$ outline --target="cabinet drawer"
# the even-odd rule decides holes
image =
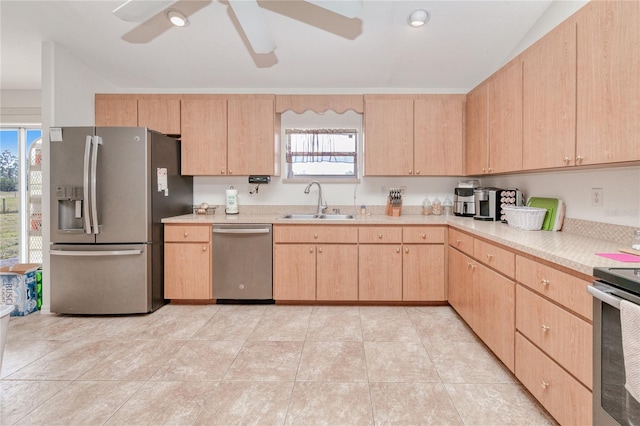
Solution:
[[[515,254],[509,251],[480,240],[476,239],[474,241],[474,257],[494,269],[510,277],[515,278]]]
[[[562,425],[593,425],[592,412],[592,393],[520,334],[516,332],[516,348],[515,352],[516,376],[531,393],[554,418]]]
[[[467,234],[458,231],[454,229],[450,228],[448,236],[449,245],[456,248],[461,251],[473,257],[474,238]]]
[[[274,243],[357,243],[358,239],[358,231],[357,227],[343,226],[310,226],[304,225],[300,226],[292,225],[287,226],[274,226]]]
[[[359,243],[402,243],[402,227],[387,227],[381,226],[379,227],[359,227]]]
[[[444,243],[444,227],[421,227],[402,227],[402,238],[404,243]]]
[[[592,335],[592,325],[536,294],[521,285],[516,285],[516,328],[525,336],[590,389],[592,385],[593,360]]]
[[[517,255],[516,260],[516,280],[531,289],[557,302],[561,305],[573,311],[587,319],[592,321],[593,307],[593,300],[591,295],[587,293],[586,288],[590,283],[568,274],[526,258]]]
[[[211,225],[178,225],[166,224],[164,227],[164,238],[165,242],[209,242],[211,237],[212,229]]]

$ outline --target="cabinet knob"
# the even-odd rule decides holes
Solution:
[[[416,175],[419,175],[420,173],[420,171],[418,170],[416,170]]]
[[[400,253],[401,249],[400,251],[400,248],[396,248],[396,253]]]
[[[550,327],[546,325],[542,324],[544,325],[541,325],[541,327],[542,331],[546,333],[547,332],[550,330]]]
[[[485,173],[486,173],[486,168],[482,168],[482,172]]]
[[[472,270],[475,270],[476,269],[476,265],[474,264],[471,265]]]
[[[383,234],[381,232],[379,235],[378,233],[378,238],[381,239],[383,238]]]
[[[576,156],[576,162],[579,163],[583,163],[581,162],[585,159],[584,158],[583,156]]]
[[[225,174],[225,169],[221,169],[220,174],[223,175]]]
[[[319,248],[318,249],[318,253],[322,253],[323,251],[321,247]]]
[[[491,254],[486,254],[486,256],[489,262],[490,260],[491,262],[491,260],[494,256]]]
[[[206,252],[207,250],[207,246],[203,246],[202,249],[203,252]]]
[[[409,253],[409,248],[405,248],[405,253]]]
[[[314,233],[314,238],[317,239],[318,238],[318,234],[316,233]]]
[[[420,233],[420,237],[423,239],[426,239],[426,235],[427,234],[423,233],[421,235]]]
[[[412,171],[412,169],[409,169],[409,175],[413,174]]]
[[[545,389],[549,387],[550,385],[551,384],[547,382],[543,380],[542,379],[541,384],[542,388]]]
[[[314,251],[313,247],[312,249],[311,247],[309,250],[310,253],[313,253]]]
[[[566,156],[563,158],[563,162],[566,164],[568,164],[570,161],[570,157]]]
[[[461,244],[461,240],[460,239],[456,239],[456,244],[459,245]]]
[[[550,281],[546,279],[541,279],[541,284],[546,287],[550,284]]]
[[[229,175],[233,174],[232,170],[230,168],[228,172]]]
[[[490,166],[488,169],[489,174],[490,173],[492,172],[492,168]]]

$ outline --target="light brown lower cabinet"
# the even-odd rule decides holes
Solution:
[[[164,229],[164,298],[169,299],[212,299],[212,275],[211,236],[212,230],[210,225],[185,225],[165,224]]]
[[[402,270],[403,266],[402,261],[402,243],[396,243],[394,244],[360,244],[359,249],[359,300],[366,301],[402,301],[402,281],[403,275]]]
[[[275,300],[292,300],[307,301],[316,299],[316,256],[314,244],[275,244],[273,254],[273,296]]]
[[[518,332],[515,341],[515,375],[529,391],[554,418],[562,425],[589,425],[593,424],[592,411],[593,404],[591,391],[570,375],[554,361]]]

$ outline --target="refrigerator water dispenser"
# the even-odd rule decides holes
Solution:
[[[58,230],[64,232],[84,232],[83,221],[82,207],[83,201],[83,187],[65,186],[58,186],[56,189],[56,196],[58,207]]]

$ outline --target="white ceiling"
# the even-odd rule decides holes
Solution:
[[[123,1],[86,0],[82,1],[20,1],[0,0],[1,82],[2,89],[40,89],[40,54],[42,41],[52,41],[98,72],[117,87],[125,89],[202,90],[244,88],[292,90],[332,88],[355,92],[362,89],[467,90],[475,86],[502,65],[551,3],[546,0],[484,1],[364,0],[361,18],[350,20],[299,0],[278,1],[268,0],[260,3],[278,48],[270,55],[252,55],[226,2],[222,0],[179,1],[177,5],[186,10],[201,8],[190,15],[190,26],[180,28],[172,27],[146,43],[128,43],[123,37],[136,38],[153,22],[165,27],[164,15],[159,15],[138,29],[139,24],[124,22],[110,13]],[[426,26],[414,29],[407,24],[408,15],[417,8],[427,9],[432,17]]]

